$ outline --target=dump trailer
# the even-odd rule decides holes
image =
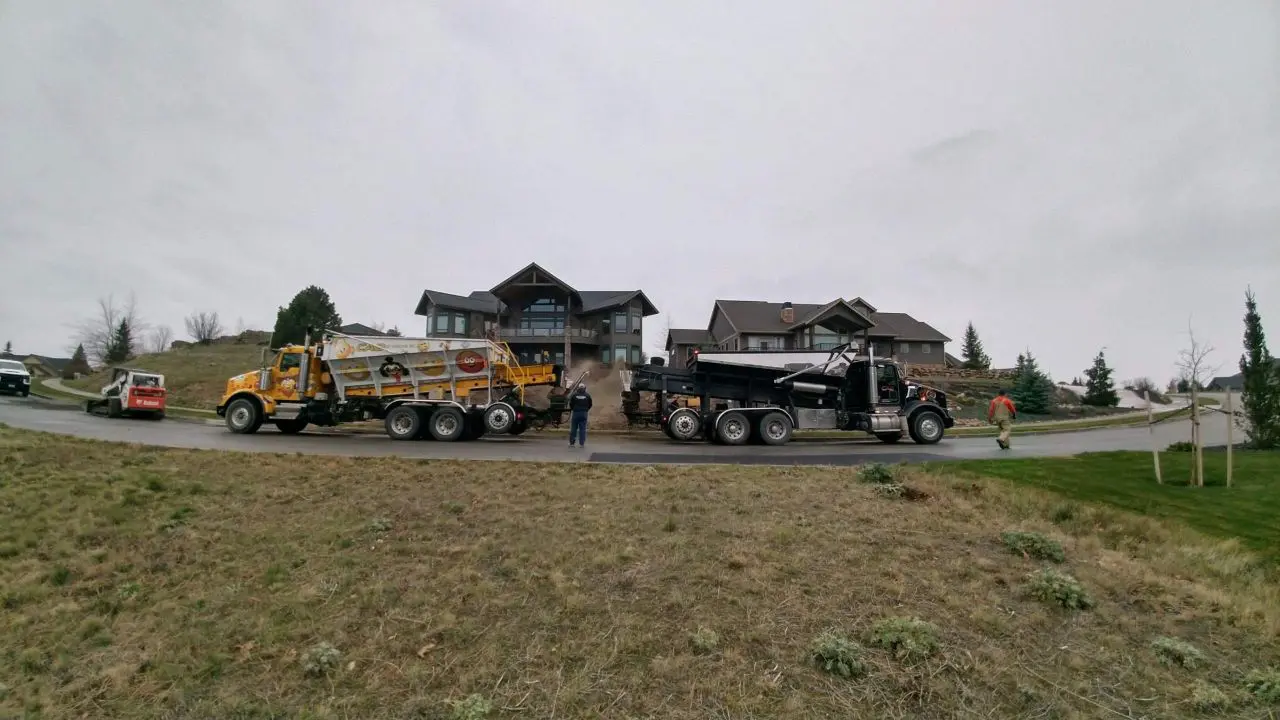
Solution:
[[[937,443],[956,422],[947,407],[947,395],[939,389],[906,381],[900,367],[890,359],[858,354],[848,343],[829,351],[757,351],[739,352],[699,351],[685,369],[649,364],[624,373],[624,406],[636,407],[639,393],[656,393],[662,431],[675,441],[689,441],[699,438],[715,443],[733,445],[752,443],[779,445],[789,442],[795,429],[822,429],[866,432],[889,444],[908,436],[921,445]]]
[[[524,389],[530,386],[560,385],[563,367],[551,364],[521,366],[507,344],[487,339],[374,336],[356,336],[326,331],[315,343],[309,330],[302,345],[288,345],[271,356],[264,348],[261,368],[230,378],[216,411],[232,433],[247,434],[256,432],[264,422],[272,422],[282,433],[295,434],[309,425],[332,426],[351,421],[383,420],[388,437],[398,440],[432,438],[444,441],[476,439],[486,434],[522,434],[529,426],[529,417],[539,411],[524,404]]]

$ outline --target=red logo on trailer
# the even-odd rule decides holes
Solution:
[[[484,356],[474,351],[468,350],[457,353],[455,362],[459,370],[468,374],[475,374],[484,370],[487,364]]]

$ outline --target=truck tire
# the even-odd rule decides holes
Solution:
[[[903,435],[901,432],[879,432],[874,435],[882,442],[886,444],[894,444],[900,441]]]
[[[290,435],[300,433],[308,424],[306,420],[296,419],[292,420],[278,420],[273,422],[280,433]]]
[[[930,410],[922,410],[912,416],[910,424],[910,434],[916,443],[926,445],[935,444],[942,439],[944,432],[944,427],[942,419],[937,413]]]
[[[108,402],[108,416],[112,418],[118,418],[122,416],[123,410],[121,402],[119,398],[111,398]]]
[[[529,424],[527,420],[521,420],[514,423],[509,433],[510,435],[515,436],[521,435],[529,429]]]
[[[744,445],[750,440],[751,432],[751,424],[743,413],[736,411],[727,411],[719,417],[716,424],[716,434],[721,443],[727,445]]]
[[[242,397],[234,400],[229,404],[225,412],[225,423],[230,431],[237,434],[253,434],[259,429],[263,421],[262,414],[255,402],[247,398]]]
[[[696,412],[688,408],[680,408],[670,415],[664,429],[671,438],[678,441],[690,441],[696,438],[701,429],[701,419]]]
[[[399,405],[388,412],[384,420],[384,425],[386,433],[391,439],[404,441],[417,439],[423,428],[422,414],[415,407],[408,405]]]
[[[792,422],[786,414],[778,411],[772,411],[762,416],[759,421],[758,428],[758,436],[765,445],[784,445],[792,439],[793,427]]]
[[[463,435],[465,428],[465,419],[461,411],[454,407],[443,407],[436,410],[431,416],[428,422],[428,427],[432,437],[439,441],[456,441]]]
[[[516,422],[516,413],[514,408],[506,402],[499,402],[491,405],[484,411],[484,422],[489,432],[496,434],[508,434]]]

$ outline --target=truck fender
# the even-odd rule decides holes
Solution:
[[[227,407],[237,399],[245,398],[254,403],[260,413],[264,418],[268,416],[268,411],[261,398],[249,391],[241,391],[227,398],[225,402],[217,408],[217,413],[220,417],[224,415]]]

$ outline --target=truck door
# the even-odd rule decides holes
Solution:
[[[878,403],[882,405],[900,405],[902,400],[898,373],[895,365],[887,363],[876,366],[876,379],[878,395]]]
[[[300,399],[297,392],[302,356],[300,352],[282,352],[277,356],[276,361],[271,370],[271,394],[279,400],[294,401]]]

